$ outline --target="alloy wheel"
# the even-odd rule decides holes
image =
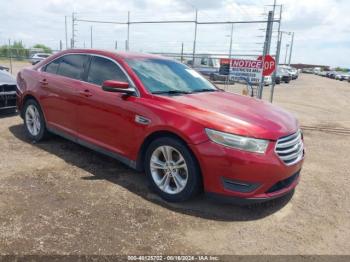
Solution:
[[[28,130],[32,136],[37,136],[40,132],[41,127],[40,116],[38,109],[33,105],[32,104],[27,107],[25,114],[26,125]]]
[[[171,194],[176,194],[181,192],[186,186],[188,179],[188,170],[186,162],[183,156],[178,150],[171,146],[164,145],[155,149],[152,154],[150,161],[150,169],[152,177],[155,183],[159,189],[166,193]]]

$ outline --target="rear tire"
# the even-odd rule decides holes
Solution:
[[[192,153],[182,141],[178,139],[170,137],[162,137],[153,141],[146,150],[144,168],[145,166],[145,171],[153,190],[164,199],[170,202],[179,202],[188,200],[198,193],[201,187],[201,177],[199,168],[197,162]]]
[[[33,141],[38,142],[46,138],[48,133],[46,127],[45,119],[39,104],[33,99],[29,99],[25,104],[23,110],[24,124],[26,132],[26,135]]]

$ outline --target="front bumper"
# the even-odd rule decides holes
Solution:
[[[254,202],[261,202],[283,196],[294,189],[298,183],[300,178],[299,174],[303,163],[303,159],[294,165],[288,166],[279,158],[275,152],[275,142],[271,141],[265,154],[258,154],[237,150],[219,145],[211,141],[197,145],[193,148],[200,163],[205,192],[209,194],[228,197],[237,198],[241,201]]]
[[[5,109],[11,109],[16,108],[16,92],[14,91],[8,91],[4,92],[0,92],[0,110]]]

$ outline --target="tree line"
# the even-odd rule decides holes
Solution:
[[[10,45],[6,44],[0,46],[0,58],[3,59],[9,58],[9,57],[20,60],[28,58],[37,50],[37,52],[52,53],[52,49],[42,44],[36,44],[30,48],[26,48],[22,42],[23,41],[15,41]]]

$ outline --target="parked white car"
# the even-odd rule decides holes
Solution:
[[[345,80],[345,81],[349,80],[350,76],[350,73],[345,73],[341,72],[343,73],[338,73],[335,75],[335,79],[338,80],[342,81]]]
[[[52,54],[46,53],[36,53],[32,55],[30,59],[30,61],[32,64],[33,65],[34,65],[43,60],[49,57]]]
[[[265,76],[264,79],[264,85],[267,86],[271,85],[272,83],[272,77],[270,76]]]
[[[293,67],[284,65],[280,65],[280,67],[286,69],[290,75],[292,79],[293,80],[297,79],[299,75],[299,70]],[[313,71],[310,72],[313,73]]]

